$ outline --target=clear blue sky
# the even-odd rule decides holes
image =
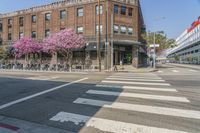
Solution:
[[[154,31],[160,30],[164,30],[167,35],[171,38],[175,38],[181,33],[188,27],[189,27],[192,22],[200,16],[200,0],[141,0],[141,4],[144,17],[145,23],[147,26],[147,30]],[[3,13],[17,10],[34,6],[48,3],[56,1],[57,0],[1,0],[0,5],[0,13]],[[166,18],[164,19],[160,19],[164,17]]]
[[[175,38],[179,36],[184,30],[190,26],[192,22],[196,20],[200,14],[200,0],[141,0],[141,4],[144,18],[145,20],[145,24],[147,25],[147,29],[151,31],[155,31],[162,30],[166,32],[169,38]],[[165,19],[161,18],[165,17]]]

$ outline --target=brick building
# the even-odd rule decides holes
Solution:
[[[12,42],[17,40],[23,36],[28,36],[40,41],[44,38],[48,36],[52,33],[57,32],[65,28],[72,28],[79,34],[83,34],[87,41],[86,47],[82,50],[78,50],[74,51],[74,56],[77,60],[76,64],[80,65],[79,60],[85,59],[84,66],[97,66],[97,52],[98,20],[98,4],[97,0],[64,0],[46,5],[45,5],[22,10],[10,13],[0,14],[0,45],[3,46],[12,44]],[[145,63],[146,57],[145,59],[146,53],[145,46],[142,39],[141,34],[144,30],[144,23],[139,0],[102,0],[100,8],[100,23],[101,41],[100,46],[102,59],[102,63],[103,67],[110,68],[111,65],[119,65],[121,61],[125,64],[131,64],[136,67],[137,67]]]

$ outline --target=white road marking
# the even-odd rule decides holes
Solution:
[[[111,83],[124,84],[133,84],[137,85],[135,84],[140,85],[153,85],[157,86],[155,85],[162,86],[170,86],[170,84],[166,83],[157,83],[143,82],[135,82],[121,81],[114,81],[108,80],[110,81],[106,80],[101,81],[104,83]]]
[[[35,80],[50,80],[60,78],[55,76],[53,77],[48,77],[40,76],[38,77],[28,77],[24,79]]]
[[[16,100],[0,106],[0,110],[11,106],[25,101],[36,97],[50,92],[57,90],[63,87],[68,86],[72,84],[80,82],[88,79],[87,76],[86,78],[78,79],[80,80],[73,81],[69,83],[58,86],[44,91],[31,95],[20,99]]]
[[[196,70],[190,69],[192,70],[188,70],[191,72],[199,72]]]
[[[96,87],[99,87],[112,88],[126,89],[135,90],[144,90],[153,91],[157,91],[172,92],[177,92],[177,90],[176,89],[166,88],[155,88],[147,87],[133,86],[119,86],[105,85],[96,85]]]
[[[53,76],[55,77],[51,77],[51,79],[56,79],[60,77],[57,76]]]
[[[133,111],[149,113],[162,115],[173,116],[186,118],[199,119],[200,119],[200,111],[188,110],[179,109],[171,108],[162,107],[152,106],[143,105],[133,104],[124,103],[116,102],[112,102],[97,100],[87,99],[83,98],[79,98],[74,101],[74,103],[75,103],[87,105],[97,106],[101,107],[117,109]]]
[[[117,80],[130,81],[138,81],[151,82],[165,82],[165,80],[162,80],[158,79],[160,80],[156,79],[132,79],[118,78],[107,78],[105,79],[112,80]]]
[[[114,73],[111,75],[157,75],[154,73]]]
[[[129,123],[112,120],[105,119],[93,117],[71,113],[64,112],[60,112],[49,120],[52,120],[50,121],[67,122],[72,122],[77,125],[82,124],[80,123],[85,123],[85,126],[94,128],[104,132],[119,133],[186,133],[188,132],[174,130],[162,128],[153,127],[141,125]]]
[[[159,70],[158,73],[162,73],[164,72]]]
[[[135,93],[118,92],[106,91],[92,90],[88,90],[86,93],[90,94],[103,95],[113,96],[130,97],[135,98],[148,99],[159,100],[166,101],[170,101],[181,102],[190,103],[190,102],[187,98],[183,97],[168,96],[156,95],[145,94]]]
[[[132,76],[109,76],[109,78],[118,78],[131,79],[153,79],[158,80],[163,78],[157,77],[153,76],[155,77],[147,77],[149,76],[144,77]]]
[[[172,72],[176,73],[180,72],[177,70],[172,70]]]

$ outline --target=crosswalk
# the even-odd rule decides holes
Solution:
[[[73,101],[73,103],[83,108],[91,107],[103,109],[110,109],[111,113],[115,113],[123,114],[129,112],[128,114],[132,112],[138,113],[137,117],[141,117],[142,121],[147,121],[142,115],[143,113],[151,115],[159,115],[162,120],[168,117],[173,117],[176,119],[189,119],[200,120],[200,111],[198,111],[180,108],[175,108],[163,106],[158,106],[155,104],[149,105],[144,102],[138,103],[131,103],[130,99],[134,100],[138,99],[146,101],[151,101],[155,103],[160,102],[167,103],[171,102],[182,103],[187,104],[191,102],[190,100],[185,97],[179,96],[176,89],[171,87],[171,85],[161,78],[154,74],[150,73],[148,74],[118,73],[110,76],[101,81],[100,83],[95,85],[93,89],[88,89],[85,93],[84,97],[79,97]],[[119,116],[115,116],[115,118],[110,118],[111,114],[106,114],[107,117],[101,117],[98,115],[88,116],[88,113],[84,112],[79,113],[71,112],[67,112],[61,111],[56,114],[49,119],[53,122],[66,123],[72,123],[77,126],[81,126],[83,129],[78,132],[91,133],[95,133],[97,131],[102,133],[106,132],[113,133],[190,133],[187,129],[172,128],[166,127],[162,126],[158,126],[144,123],[136,123],[132,121],[136,117],[132,117],[131,121],[125,121],[119,118]],[[107,99],[107,100],[102,97],[115,97],[116,99],[111,101]],[[128,99],[130,102],[124,102],[127,100],[119,100],[121,99]],[[102,111],[100,109],[97,114],[98,114]],[[84,132],[85,127],[87,130]],[[119,110],[123,112],[119,113]],[[148,93],[151,92],[151,94]]]
[[[180,73],[178,74],[183,73],[193,73],[200,72],[198,70],[190,69],[186,69],[182,70],[181,68],[181,70],[171,69],[167,69],[163,70],[159,70],[156,72],[161,74],[164,73],[173,73],[177,74]]]

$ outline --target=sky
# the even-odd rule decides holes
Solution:
[[[164,31],[170,39],[171,38],[176,38],[197,19],[200,15],[200,0],[141,0],[141,4],[144,18],[147,29],[148,30],[155,32],[156,31]]]
[[[191,23],[197,19],[200,14],[200,0],[140,0],[141,2],[142,10],[144,18],[145,23],[148,31],[161,31],[161,30],[165,32],[169,38],[177,38],[186,28],[190,27]],[[22,9],[27,8],[34,6],[55,2],[57,0],[1,0],[0,5],[0,13],[4,13]]]

